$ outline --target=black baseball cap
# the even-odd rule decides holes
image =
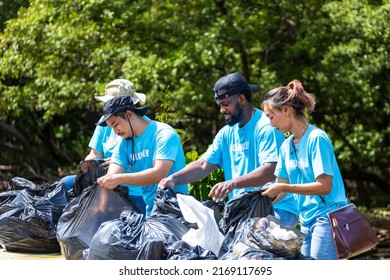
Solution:
[[[130,96],[120,96],[111,99],[106,102],[104,106],[103,113],[103,117],[97,124],[101,126],[107,126],[106,122],[112,115],[129,110],[133,111],[135,113],[140,116],[144,116],[145,115],[147,111],[147,107],[146,106],[140,107],[136,107],[133,102]]]
[[[215,97],[215,99],[223,99],[229,96],[251,91],[255,91],[260,89],[258,85],[249,84],[244,77],[240,74],[236,72],[237,73],[232,73],[224,76],[219,79],[215,84],[213,89]]]

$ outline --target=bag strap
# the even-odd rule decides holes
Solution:
[[[351,202],[349,198],[349,195],[345,187],[344,185],[344,187],[345,195],[348,202],[348,203],[352,203]],[[324,204],[328,206],[326,202],[324,197],[320,195],[319,195],[321,199],[321,200]]]

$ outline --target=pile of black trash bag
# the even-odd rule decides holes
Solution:
[[[57,224],[64,208],[69,202],[69,196],[65,186],[58,182],[40,187],[28,180],[20,177],[15,177],[10,180],[7,192],[1,193],[0,214],[0,243],[6,250],[15,252],[38,253],[51,253],[60,252],[60,248],[56,236]]]
[[[255,260],[292,259],[310,259],[301,255],[300,249],[305,235],[295,228],[284,227],[274,216],[274,210],[270,198],[261,195],[261,189],[244,192],[227,202],[201,201],[189,195],[176,193],[171,189],[157,189],[151,216],[144,216],[128,195],[127,186],[119,186],[112,190],[105,189],[96,184],[96,179],[105,174],[106,170],[100,166],[101,160],[82,161],[72,190],[68,192],[65,186],[57,182],[40,188],[26,179],[16,177],[10,181],[8,190],[0,194],[0,245],[10,251],[41,253],[61,252],[67,260],[199,260],[205,259],[226,260],[251,259]]]
[[[122,212],[119,218],[103,223],[98,230],[91,241],[90,246],[84,253],[85,259],[94,260],[102,260],[107,259],[116,260],[179,259],[217,259],[217,256],[212,252],[199,246],[193,246],[182,240],[183,235],[187,233],[190,229],[197,230],[199,225],[186,221],[182,214],[174,191],[170,189],[164,190],[158,189],[156,194],[155,205],[150,216],[146,217],[145,215],[132,211],[126,211]]]
[[[65,208],[75,198],[81,195],[84,189],[88,188],[99,177],[105,174],[107,170],[101,166],[102,160],[89,160],[80,162],[78,166],[78,172],[72,190],[68,191],[64,185],[57,181],[51,184],[46,183],[42,186],[39,186],[27,179],[20,177],[14,177],[8,183],[8,187],[6,191],[0,193],[0,247],[4,248],[8,251],[16,252],[35,253],[57,253],[61,252],[60,244],[57,239],[57,226]]]
[[[61,247],[61,251],[66,259],[75,260],[80,260],[84,259],[83,255],[83,251],[88,248],[93,237],[102,223],[119,217],[122,212],[126,210],[131,210],[138,213],[141,212],[133,201],[128,197],[128,189],[124,186],[119,186],[112,190],[108,190],[101,187],[96,183],[84,189],[82,193],[71,201],[64,209],[57,226],[57,239]]]
[[[170,189],[166,190],[157,190],[154,208],[151,215],[147,217],[135,211],[129,210],[123,211],[118,218],[104,222],[95,233],[87,249],[83,251],[83,259],[94,260],[185,260],[194,259],[198,260],[207,259],[223,260],[256,259],[276,260],[283,259],[304,259],[299,250],[305,236],[298,229],[283,227],[274,216],[272,204],[268,197],[263,197],[260,190],[244,193],[238,197],[229,201],[226,205],[214,202],[199,202],[209,209],[219,232],[212,231],[207,228],[202,233],[208,240],[218,240],[218,234],[223,236],[217,252],[210,247],[202,247],[200,241],[191,239],[191,244],[186,241],[184,237],[190,230],[195,231],[199,228],[197,222],[186,220],[181,211],[178,196],[189,196],[176,193]],[[260,232],[257,221],[261,218],[266,218],[269,223],[270,232]],[[198,206],[192,211],[200,211],[202,207]],[[263,240],[261,236],[267,237]]]

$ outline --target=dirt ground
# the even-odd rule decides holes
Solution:
[[[3,260],[65,260],[64,256],[63,255],[59,253],[47,254],[36,254],[22,253],[10,252],[2,248],[0,248],[0,261]]]

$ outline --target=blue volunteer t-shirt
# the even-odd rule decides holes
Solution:
[[[125,168],[128,168],[129,172],[134,173],[142,171],[153,167],[153,162],[156,160],[169,160],[173,161],[173,164],[168,176],[180,170],[185,167],[185,157],[180,138],[176,131],[170,126],[166,124],[152,120],[151,119],[145,130],[140,136],[134,138],[134,156],[132,150],[132,141],[130,140],[123,139],[112,154],[111,162],[119,165]],[[158,184],[154,184],[147,186],[142,186],[143,195],[146,205],[146,214],[150,215],[154,205],[154,201]],[[179,192],[184,194],[188,194],[188,188],[187,184],[182,184],[174,187],[175,192]],[[135,158],[135,164],[130,167],[131,158]]]
[[[295,146],[295,152],[292,144],[293,136],[291,136],[282,144],[279,158],[275,172],[276,177],[288,179],[291,184],[302,184],[311,182],[315,182],[318,176],[324,174],[332,176],[332,189],[329,195],[322,195],[328,206],[323,203],[319,195],[309,195],[293,194],[297,201],[297,205],[300,215],[300,221],[302,225],[307,225],[317,217],[327,217],[327,212],[334,209],[347,204],[344,185],[332,144],[327,134],[322,130],[312,125],[309,125],[307,131]]]
[[[244,127],[240,127],[236,124],[232,126],[226,125],[218,132],[212,143],[201,158],[211,164],[218,164],[224,171],[225,180],[230,180],[247,174],[268,162],[277,162],[278,158],[279,148],[285,138],[283,134],[271,127],[269,119],[261,110],[256,109],[250,121]],[[274,207],[291,212],[298,216],[298,212],[292,194],[288,194],[285,198],[273,205]],[[262,187],[263,185],[245,188],[235,189],[229,195],[229,199],[245,191],[250,191],[257,187]]]

